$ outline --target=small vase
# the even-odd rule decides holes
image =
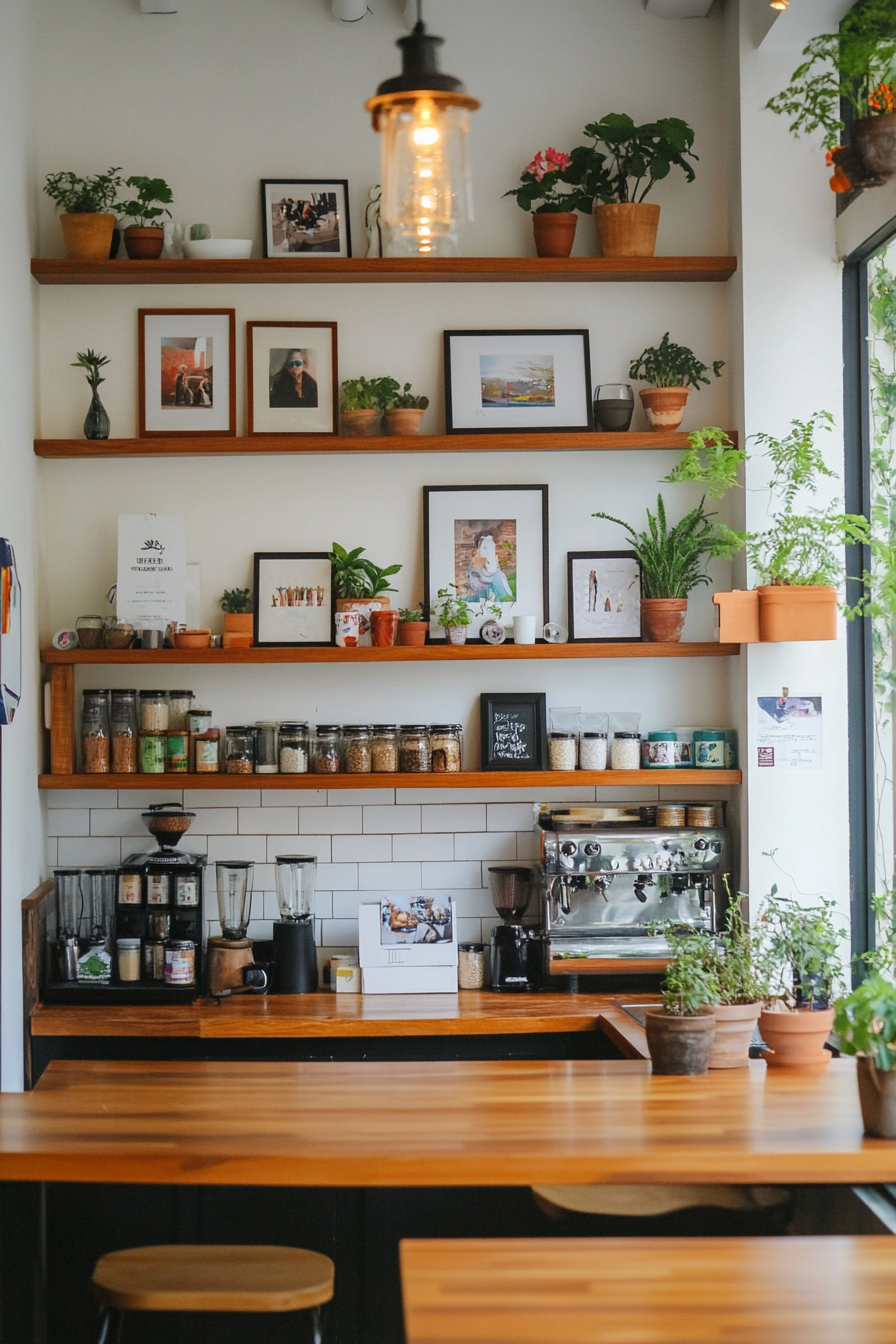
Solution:
[[[105,440],[109,438],[110,430],[110,419],[101,401],[97,390],[93,390],[91,403],[84,422],[83,429],[85,438],[89,440]]]

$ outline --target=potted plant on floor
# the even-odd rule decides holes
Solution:
[[[865,1133],[871,1136],[889,1139],[896,1138],[896,986],[876,970],[847,996],[836,1001],[833,1027],[842,1054],[857,1056],[857,1080]]]
[[[119,176],[120,168],[112,167],[104,174],[82,178],[69,171],[47,174],[43,191],[55,202],[59,213],[67,259],[103,262],[109,258],[116,218],[114,213],[116,197],[123,184]]]
[[[839,947],[846,934],[835,927],[833,915],[837,905],[832,899],[822,898],[816,906],[802,906],[794,899],[779,896],[777,886],[773,884],[759,920],[762,943],[761,964],[778,999],[775,1008],[765,1008],[760,1014],[759,1031],[767,1046],[764,1056],[770,1065],[793,1067],[825,1066],[832,1056],[823,1047],[833,1024],[834,1010],[830,1003],[832,992],[841,975]]]
[[[453,582],[439,589],[437,595],[442,602],[436,609],[435,615],[438,623],[445,630],[447,643],[460,646],[466,642],[467,628],[472,623],[472,614],[466,601],[457,595],[457,587]]]
[[[387,378],[368,379],[364,376],[342,382],[343,405],[342,410],[343,430],[346,435],[369,437],[377,434],[381,415],[387,404],[390,393],[390,386],[397,389],[398,385],[395,380]]]
[[[221,608],[224,613],[224,633],[222,643],[223,648],[238,647],[251,647],[253,640],[253,625],[254,617],[251,608],[251,590],[247,588],[237,588],[233,590],[225,590],[220,601]]]
[[[719,992],[716,977],[706,964],[705,939],[701,934],[678,938],[674,959],[668,967],[662,983],[663,1001],[660,1008],[647,1008],[645,1016],[645,1028],[653,1073],[665,1075],[698,1075],[706,1072],[716,1029],[716,1022],[710,1005]]]
[[[349,610],[358,609],[358,604],[366,606],[375,599],[381,608],[390,607],[390,600],[386,594],[395,591],[387,581],[403,567],[397,563],[382,569],[368,559],[363,558],[365,547],[358,547],[349,551],[334,541],[329,558],[333,567],[333,582],[337,600],[337,610]]]
[[[405,646],[420,646],[425,644],[428,627],[428,622],[424,614],[422,604],[414,608],[399,608],[398,643]]]
[[[394,379],[384,379],[390,386],[383,416],[383,427],[387,435],[412,434],[419,434],[424,414],[429,405],[429,398],[424,395],[417,396],[412,393],[410,382],[404,384],[403,389]]]
[[[133,176],[126,179],[125,185],[135,190],[136,194],[132,200],[119,202],[116,208],[122,216],[134,221],[124,229],[124,240],[129,259],[154,260],[160,258],[164,245],[164,231],[162,225],[154,222],[166,215],[170,218],[172,213],[165,207],[173,201],[172,190],[163,179],[143,176]]]
[[[654,256],[660,206],[644,201],[656,183],[666,178],[673,167],[682,168],[689,183],[696,177],[691,162],[698,157],[691,152],[695,133],[683,120],[667,117],[638,127],[627,114],[612,113],[585,127],[583,132],[593,143],[572,149],[569,167],[563,173],[563,181],[581,190],[581,198],[576,208],[583,211],[593,211],[601,254],[605,256]]]
[[[543,153],[539,150],[520,176],[521,186],[504,193],[505,196],[514,196],[520,208],[532,214],[536,252],[539,257],[568,257],[572,250],[577,224],[577,209],[593,207],[591,199],[584,207],[585,193],[575,188],[564,191],[559,188],[567,184],[564,174],[572,162],[569,155],[549,147]]]
[[[107,440],[110,432],[110,422],[108,414],[103,406],[98,393],[98,386],[106,380],[100,375],[100,369],[109,363],[109,358],[88,348],[86,352],[77,352],[76,361],[72,363],[71,367],[84,369],[92,395],[91,402],[83,426],[85,438],[89,440]]]
[[[730,558],[744,546],[744,535],[713,521],[715,515],[706,513],[703,500],[673,527],[668,526],[663,498],[658,494],[656,516],[647,508],[648,529],[639,533],[629,524],[601,511],[592,515],[615,523],[627,532],[630,546],[641,566],[641,636],[650,643],[680,642],[686,616],[688,595],[698,585],[711,583],[703,568],[707,559],[718,557]]]
[[[700,390],[701,384],[710,385],[709,367],[701,362],[689,348],[670,342],[668,331],[662,339],[660,347],[647,347],[639,357],[630,363],[629,378],[646,381],[650,385],[639,393],[652,430],[674,432],[681,423],[690,389]],[[717,360],[712,363],[712,374],[718,378],[725,361]]]

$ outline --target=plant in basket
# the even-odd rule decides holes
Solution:
[[[718,984],[715,974],[707,962],[706,937],[697,933],[688,933],[675,939],[674,955],[662,982],[663,998],[662,1007],[647,1009],[645,1019],[647,1042],[654,1074],[696,1075],[706,1073],[716,1028],[715,1018],[710,1005],[718,995]]]
[[[54,201],[59,212],[67,258],[76,260],[101,261],[109,259],[115,224],[116,196],[123,183],[119,175],[120,167],[110,167],[105,173],[81,178],[70,170],[47,174],[43,191]]]
[[[576,211],[584,207],[585,193],[569,184],[564,176],[571,163],[570,156],[549,146],[543,153],[539,150],[520,176],[521,185],[504,193],[505,196],[514,196],[520,208],[532,214],[537,256],[569,257],[574,240],[577,221]],[[587,208],[592,208],[589,200]]]

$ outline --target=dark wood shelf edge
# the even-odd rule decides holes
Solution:
[[[307,790],[449,788],[461,791],[468,788],[556,788],[565,784],[571,786],[629,787],[646,784],[699,787],[704,791],[720,786],[739,785],[742,781],[741,770],[645,770],[628,771],[587,771],[463,772],[459,774],[300,775],[148,774],[121,775],[41,774],[38,779],[39,789],[96,789],[111,790],[148,789],[219,790],[223,792],[234,789]]]
[[[237,666],[297,664],[341,664],[421,662],[480,662],[639,658],[673,658],[736,657],[741,652],[741,645],[704,642],[653,644],[641,642],[604,644],[521,645],[507,644],[495,647],[484,644],[404,646],[350,649],[328,646],[304,649],[272,648],[182,650],[172,649],[150,650],[67,650],[41,649],[41,662],[49,666],[83,665],[87,666],[190,665]]]

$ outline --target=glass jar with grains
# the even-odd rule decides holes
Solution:
[[[229,774],[252,774],[255,770],[255,729],[248,726],[227,726],[225,730],[225,748],[224,752],[225,772]]]
[[[431,748],[428,728],[424,725],[406,725],[401,726],[400,739],[400,772],[409,773],[430,773],[432,768]]]
[[[343,759],[345,773],[355,774],[370,773],[372,768],[371,735],[369,725],[343,725],[344,746]]]
[[[279,733],[279,773],[299,774],[308,772],[308,727],[306,722],[281,723]]]
[[[324,774],[342,773],[342,741],[340,725],[328,725],[320,724],[316,726],[312,755],[314,772]]]
[[[114,690],[110,693],[111,747],[112,773],[137,773],[138,764],[137,692],[133,689]]]
[[[577,762],[577,750],[576,733],[570,732],[553,731],[549,734],[548,747],[548,762],[550,770],[569,771],[575,771]]]
[[[429,729],[433,773],[449,773],[460,772],[462,765],[462,729],[460,724],[432,724]]]
[[[83,691],[82,723],[82,742],[84,773],[108,773],[110,769],[110,730],[108,700],[108,692],[104,690]]]
[[[169,711],[169,720],[168,727],[172,730],[185,730],[189,728],[188,717],[194,697],[192,690],[172,690],[168,693]]]
[[[611,754],[611,769],[616,770],[636,770],[641,768],[641,744],[639,732],[615,732],[612,743]]]
[[[146,731],[158,731],[167,732],[169,725],[169,714],[168,695],[166,691],[148,690],[140,692],[140,728]]]
[[[394,773],[398,771],[399,763],[398,726],[394,724],[376,724],[372,726],[371,743],[371,767],[373,773]]]

